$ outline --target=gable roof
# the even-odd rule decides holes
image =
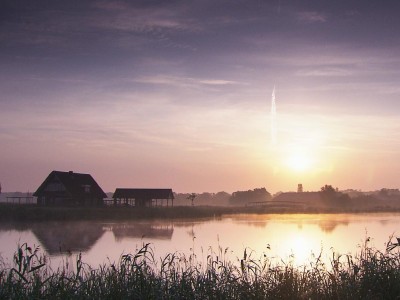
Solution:
[[[135,188],[117,188],[112,198],[140,199],[150,200],[153,199],[174,199],[174,195],[173,194],[172,189],[155,189]]]
[[[49,192],[45,190],[46,186],[50,182],[55,178],[59,180],[59,182],[63,184],[66,190],[71,196],[77,198],[90,196],[102,199],[108,197],[90,174],[75,173],[71,171],[67,172],[57,171],[52,171],[32,196],[36,196],[45,195],[53,192]],[[90,192],[85,192],[85,186],[90,186]]]

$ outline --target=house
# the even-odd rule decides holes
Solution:
[[[103,205],[103,200],[107,196],[90,174],[75,173],[71,171],[67,172],[56,171],[52,171],[33,195],[33,196],[37,197],[37,205]]]
[[[171,205],[173,206],[174,195],[173,194],[172,189],[154,189],[132,188],[117,188],[113,196],[113,201],[114,205],[129,205],[139,207],[150,207],[154,206],[163,205],[166,199],[166,206],[169,206],[169,202],[171,199]]]

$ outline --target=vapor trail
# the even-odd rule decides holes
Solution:
[[[271,108],[271,143],[274,147],[277,143],[277,139],[276,120],[276,110],[275,91],[275,85],[272,93]]]

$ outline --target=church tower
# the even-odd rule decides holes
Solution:
[[[302,193],[303,191],[303,187],[301,183],[299,183],[298,186],[297,191],[298,193]]]

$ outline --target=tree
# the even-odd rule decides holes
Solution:
[[[322,187],[320,192],[323,199],[331,199],[336,198],[336,189],[335,189],[330,185],[326,185]]]
[[[193,207],[194,205],[194,201],[197,196],[197,194],[195,193],[190,193],[187,197],[187,199],[191,201],[192,205]]]
[[[342,207],[346,206],[350,204],[350,197],[346,194],[342,193],[338,191],[338,188],[334,188],[330,185],[326,185],[322,187],[320,192],[321,198],[327,205],[332,206],[337,206]]]
[[[230,204],[233,205],[246,205],[250,202],[260,202],[267,201],[271,199],[271,194],[264,188],[257,188],[253,190],[243,191],[238,191],[233,193],[229,200]]]

